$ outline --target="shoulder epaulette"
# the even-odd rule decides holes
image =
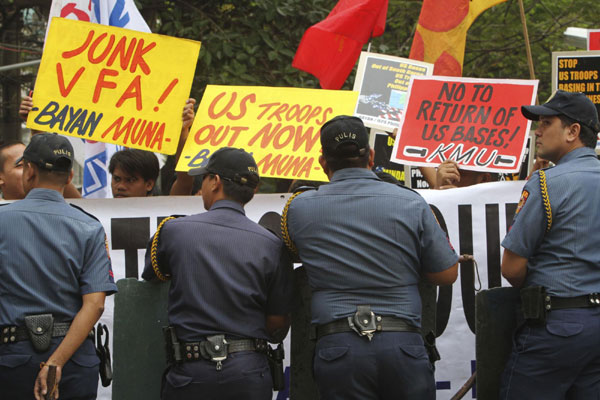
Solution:
[[[78,210],[95,220],[99,222],[101,221],[97,218],[97,217],[90,213],[86,211],[82,208],[78,206],[71,203],[68,203],[70,206]]]
[[[300,186],[294,190],[293,194],[300,193],[311,190],[318,190],[318,187],[310,186]]]
[[[546,227],[545,231],[547,232],[551,229],[552,223],[552,211],[548,192],[546,174],[544,169],[540,170],[539,169],[540,188],[541,196],[544,208],[546,220]]]
[[[150,259],[151,259],[151,265],[155,274],[160,281],[166,281],[170,279],[170,273],[166,269],[161,267],[158,262],[158,248],[160,233],[163,227],[167,221],[181,217],[184,215],[172,215],[162,220],[158,226],[156,231],[152,239]]]
[[[397,183],[396,186],[397,186],[404,189],[411,191],[414,193],[421,195],[417,192],[417,191],[404,185],[400,183]]]
[[[318,188],[310,186],[303,186],[296,189],[287,201],[285,206],[282,212],[281,223],[281,228],[282,238],[286,246],[293,255],[298,255],[297,249],[291,238],[289,234],[288,227],[288,213],[289,207],[294,198],[306,191],[311,190],[318,190]]]

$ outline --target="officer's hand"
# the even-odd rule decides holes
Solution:
[[[194,120],[195,115],[194,110],[194,106],[196,102],[195,98],[190,98],[186,100],[186,104],[184,107],[182,115],[183,129],[189,129],[191,126]]]
[[[440,164],[437,170],[436,177],[436,185],[435,189],[446,189],[450,188],[457,187],[458,182],[460,182],[460,173],[458,168],[458,164],[454,161],[450,160],[447,160]]]
[[[40,370],[37,377],[35,381],[34,390],[34,395],[36,400],[45,400],[48,392],[52,393],[53,388],[54,390],[54,394],[53,399],[59,399],[58,384],[61,378],[62,370],[60,366],[56,366],[56,371],[54,387],[48,387],[47,382],[48,377],[49,365],[45,364]]]
[[[33,108],[33,104],[32,97],[28,96],[26,96],[22,99],[19,110],[19,115],[22,120],[25,121],[27,120],[28,114],[32,109]]]

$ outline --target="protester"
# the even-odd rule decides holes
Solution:
[[[174,363],[168,368],[163,386],[162,399],[190,399],[203,398],[265,400],[272,398],[272,381],[265,353],[267,341],[280,342],[287,335],[292,294],[291,279],[292,265],[284,245],[276,235],[245,217],[244,205],[252,199],[259,180],[257,165],[251,155],[240,149],[222,148],[214,153],[205,167],[190,171],[191,176],[202,176],[202,200],[208,212],[171,220],[160,226],[147,247],[145,269],[142,277],[147,280],[170,279],[168,316],[171,333],[169,346],[178,343],[183,352],[179,360],[176,353],[169,351],[169,356]]]
[[[3,399],[30,399],[33,391],[37,400],[48,398],[95,398],[98,384],[98,360],[94,343],[89,334],[103,310],[105,296],[116,292],[105,242],[106,236],[100,223],[86,213],[67,204],[62,195],[66,186],[72,180],[73,148],[65,137],[45,133],[34,136],[17,163],[22,165],[22,185],[27,195],[25,199],[0,207],[0,300],[0,386]],[[55,368],[57,387],[46,385],[50,367]],[[49,397],[45,397],[46,393],[53,392]]]
[[[496,175],[489,172],[483,172],[460,169],[457,163],[452,160],[447,160],[442,162],[437,169],[435,183],[432,187],[435,189],[444,189],[460,187],[466,187],[481,183],[490,182],[496,180]]]
[[[557,164],[551,168],[539,170],[529,179],[524,188],[511,229],[501,244],[505,248],[501,266],[503,275],[513,286],[522,288],[520,309],[522,313],[514,341],[514,345],[502,379],[501,399],[589,399],[596,398],[600,392],[600,349],[598,342],[600,326],[600,235],[600,163],[594,151],[600,126],[595,105],[582,93],[571,93],[558,90],[548,102],[540,106],[524,106],[520,109],[525,117],[540,122],[535,132],[538,156]]]
[[[0,189],[3,200],[14,200],[23,199],[25,195],[22,182],[22,162],[18,163],[16,161],[22,157],[25,146],[22,142],[16,141],[0,145]]]
[[[154,153],[147,151],[136,149],[126,149],[115,152],[109,161],[109,171],[111,175],[111,186],[113,198],[134,197],[144,197],[152,195],[160,171],[158,159]]]
[[[321,398],[334,399],[399,398],[406,399],[435,399],[435,383],[432,368],[420,333],[421,302],[417,286],[422,274],[434,284],[451,284],[457,277],[457,258],[427,204],[415,191],[379,180],[372,171],[374,152],[368,145],[368,134],[361,120],[355,117],[337,116],[321,127],[322,156],[318,160],[331,182],[314,190],[309,190],[291,198],[283,213],[284,238],[290,248],[296,249],[307,272],[312,294],[312,317],[317,339],[313,370]]]

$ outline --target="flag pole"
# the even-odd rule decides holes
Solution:
[[[529,38],[527,26],[525,13],[524,9],[523,0],[519,0],[520,16],[523,28],[524,39],[525,41],[527,58],[529,69],[530,79],[535,80],[535,75],[533,63]],[[533,167],[534,160],[536,155],[534,154],[535,148],[535,143],[536,137],[532,134],[529,141],[529,157],[527,169],[528,176],[531,174]],[[537,93],[536,94],[536,99],[535,103],[539,104]]]
[[[530,79],[535,80],[535,75],[531,51],[530,43],[529,39],[527,26],[525,13],[524,9],[523,0],[519,0],[520,15],[522,24],[526,50],[528,65],[529,67]]]

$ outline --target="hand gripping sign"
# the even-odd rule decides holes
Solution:
[[[97,141],[168,154],[176,153],[181,127],[181,111],[189,95],[200,47],[200,42],[129,30],[115,27],[54,17],[52,21],[37,77],[33,98],[34,106],[28,117],[27,127]]]
[[[176,171],[187,171],[204,165],[212,153],[222,147],[232,147],[241,148],[253,154],[258,166],[260,176],[293,179],[328,181],[317,160],[321,154],[320,129],[325,122],[338,115],[352,115],[358,96],[358,92],[275,87],[227,86],[208,85],[204,94],[177,167]]]
[[[512,173],[518,172],[526,145],[526,140],[529,133],[530,121],[522,117],[520,106],[534,103],[538,81],[477,79],[473,78],[433,77],[413,76],[410,83],[408,104],[392,154],[392,161],[416,166],[436,166],[448,159],[456,161],[462,169],[469,170]]]

